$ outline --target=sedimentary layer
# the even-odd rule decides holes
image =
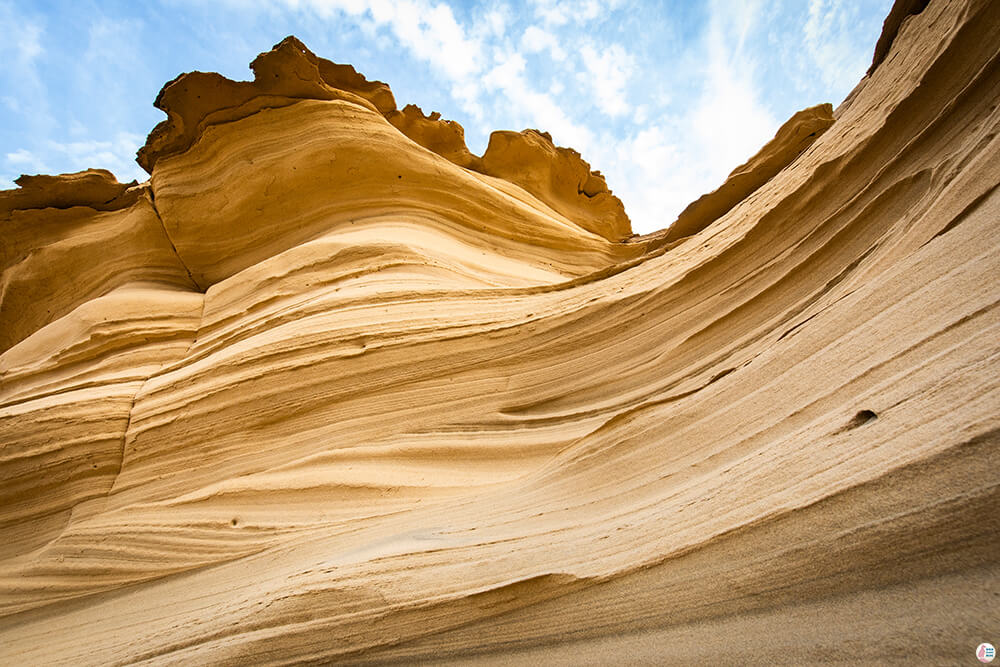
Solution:
[[[682,663],[722,657],[744,662],[960,660],[998,628],[1000,395],[1000,192],[1000,10],[990,0],[932,1],[917,14],[894,10],[884,54],[843,104],[802,111],[720,188],[692,205],[680,225],[649,237],[631,237],[624,209],[582,157],[538,131],[495,134],[484,156],[469,154],[458,125],[396,103],[388,87],[314,55],[292,37],[256,59],[251,83],[195,72],[167,84],[156,101],[168,115],[139,154],[151,174],[148,184],[119,184],[105,171],[26,179],[0,197],[4,229],[0,351],[0,662],[15,664],[201,664],[464,661],[564,664],[629,662]]]

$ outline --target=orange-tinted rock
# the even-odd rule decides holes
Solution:
[[[6,350],[42,327],[69,313],[78,306],[129,283],[153,283],[182,288],[195,287],[168,239],[144,188],[120,183],[107,171],[91,170],[75,174],[22,177],[17,180],[22,189],[0,192],[0,224],[4,237],[0,259],[0,352]]]
[[[207,127],[244,118],[264,109],[290,105],[301,99],[341,100],[386,113],[396,105],[387,86],[379,82],[369,82],[351,67],[338,65],[318,58],[294,37],[288,37],[268,52],[260,54],[251,64],[255,79],[250,82],[231,81],[215,73],[194,72],[181,75],[164,86],[153,104],[167,113],[168,119],[157,126],[138,153],[138,163],[151,174],[157,159],[187,150]]]
[[[927,6],[930,0],[895,0],[893,5],[883,24],[883,28],[875,47],[872,63],[866,74],[871,75],[878,66],[884,61],[890,50],[893,42],[903,23],[910,16],[920,14]]]
[[[418,106],[409,104],[400,111],[396,110],[386,114],[386,118],[391,124],[416,143],[438,154],[459,166],[479,171],[481,170],[479,158],[471,154],[466,145],[462,126],[454,121],[441,119],[439,112],[434,112],[429,116],[425,116]]]
[[[465,144],[463,128],[456,122],[441,119],[439,114],[424,115],[414,104],[399,111],[387,86],[380,82],[370,82],[350,67],[318,58],[294,37],[288,37],[268,52],[260,54],[251,65],[255,75],[252,82],[235,82],[213,73],[194,72],[182,75],[163,87],[154,105],[168,113],[168,119],[155,128],[138,154],[138,162],[154,175],[158,197],[167,189],[154,173],[154,165],[161,160],[195,150],[196,144],[215,129],[304,101],[339,101],[381,115],[410,140],[458,166],[508,180],[539,199],[573,223],[614,243],[632,234],[622,203],[612,195],[600,173],[592,171],[575,150],[554,147],[548,134],[531,131],[520,133],[496,133],[483,159],[471,154]],[[373,157],[365,171],[382,173],[377,184],[368,175],[366,185],[389,189],[401,186],[401,170],[391,166],[379,172],[381,159]],[[203,287],[225,273],[225,269],[202,275],[195,269],[196,279]],[[357,168],[353,172],[336,175],[339,183],[350,184]],[[347,134],[359,132],[358,124],[333,129]],[[304,238],[308,226],[298,225],[298,238]],[[165,213],[167,225],[180,223]],[[336,114],[324,122],[337,124]],[[335,154],[335,143],[324,148]],[[192,223],[184,223],[185,230],[192,230]],[[362,113],[366,123],[376,122]],[[170,204],[164,203],[163,210],[169,212]],[[400,153],[390,150],[384,154],[393,155]]]
[[[637,255],[641,249],[613,244],[561,219],[523,194],[509,193],[406,138],[375,111],[341,101],[306,100],[292,106],[265,110],[246,118],[208,128],[196,144],[184,153],[161,159],[151,177],[157,208],[169,235],[198,285],[205,288],[307,241],[329,234],[351,234],[359,227],[385,227],[386,241],[395,238],[390,229],[406,220],[425,220],[420,224],[492,254],[497,252],[535,267],[525,273],[575,277]]]
[[[631,235],[631,225],[620,200],[612,194],[599,172],[591,171],[590,166],[575,150],[555,146],[549,133],[529,129],[522,132],[499,131],[492,134],[486,151],[482,157],[482,169],[484,173],[507,180],[520,186],[540,199],[556,211],[585,229],[610,241],[619,241]]]
[[[25,210],[51,208],[64,209],[79,206],[87,207],[96,211],[110,211],[128,207],[138,199],[140,191],[134,182],[126,184],[118,183],[112,173],[103,169],[89,169],[76,173],[57,175],[22,175],[14,181],[20,188],[13,190],[0,191],[0,214],[5,218],[16,210]]]

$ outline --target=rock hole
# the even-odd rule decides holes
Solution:
[[[230,523],[234,527],[238,525],[238,519],[236,518],[232,518]]]
[[[878,418],[877,414],[873,411],[865,409],[858,412],[847,426],[847,429],[853,429],[864,425],[876,420]]]

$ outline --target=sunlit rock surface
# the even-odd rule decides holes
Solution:
[[[204,664],[465,661],[533,664],[860,661],[966,663],[1000,629],[1000,372],[1000,5],[990,0],[897,2],[871,72],[836,110],[822,105],[798,113],[754,156],[662,233],[633,237],[624,208],[589,164],[539,131],[495,133],[483,157],[469,153],[459,125],[409,105],[400,110],[386,85],[317,57],[291,37],[255,60],[252,83],[192,72],[167,84],[156,101],[167,115],[138,156],[152,176],[147,184],[118,184],[107,171],[25,178],[0,197],[3,236],[0,291],[0,664]]]

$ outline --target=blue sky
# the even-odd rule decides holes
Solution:
[[[0,2],[0,188],[9,188],[20,173],[61,173],[92,167],[109,168],[123,181],[147,178],[134,161],[134,153],[163,114],[151,106],[160,86],[180,73],[193,70],[217,71],[233,79],[250,79],[249,61],[290,33],[296,35],[321,57],[352,64],[369,78],[388,82],[400,106],[410,102],[463,124],[471,151],[481,155],[491,130],[535,128],[550,131],[556,143],[577,148],[622,199],[638,233],[664,228],[689,201],[719,185],[730,170],[754,153],[798,109],[825,101],[837,105],[864,75],[891,0],[671,0],[660,2],[625,0],[529,0],[462,3],[454,0],[215,0]]]

